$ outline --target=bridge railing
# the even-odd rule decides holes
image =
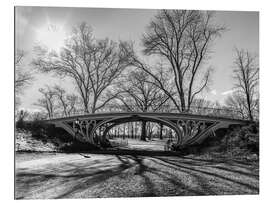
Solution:
[[[99,113],[109,113],[130,112],[147,112],[168,113],[183,113],[197,115],[220,117],[238,119],[247,119],[240,111],[236,109],[222,108],[198,107],[194,106],[193,106],[187,111],[180,111],[176,108],[168,105],[164,106],[161,107],[163,108],[156,109],[153,107],[144,111],[141,110],[136,106],[114,105],[109,105],[105,107],[94,112],[94,113],[98,114]],[[91,112],[86,112],[83,110],[76,110],[67,115],[66,115],[62,113],[55,113],[52,117],[47,119],[57,118],[60,118],[74,116],[84,115],[91,114]]]

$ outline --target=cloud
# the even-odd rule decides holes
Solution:
[[[225,95],[231,94],[237,90],[234,89],[230,89],[232,90],[225,91],[220,94]]]
[[[210,93],[214,95],[217,95],[217,92],[214,88]]]
[[[20,110],[26,111],[30,113],[42,112],[42,110],[37,108],[23,108],[23,107],[18,110],[22,111]]]
[[[28,24],[28,20],[27,16],[24,15],[21,8],[16,8],[15,13],[16,14],[15,17],[16,29],[17,27],[18,31],[21,31],[21,29],[25,29],[25,28]]]

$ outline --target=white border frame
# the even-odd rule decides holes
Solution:
[[[14,197],[14,121],[14,68],[14,5],[29,6],[50,6],[73,7],[96,7],[119,8],[168,8],[208,10],[237,10],[260,11],[260,98],[260,146],[261,150],[260,161],[260,195],[225,196],[181,197],[171,197],[145,198],[139,199],[135,198],[99,199],[91,199],[90,201],[99,202],[112,202],[123,203],[127,201],[131,202],[140,201],[158,201],[162,202],[166,201],[177,202],[181,201],[190,202],[217,202],[242,201],[246,203],[258,201],[269,202],[268,195],[269,181],[269,159],[267,155],[269,154],[269,140],[270,136],[267,128],[269,124],[268,119],[270,113],[269,108],[269,78],[270,72],[268,48],[270,35],[269,28],[270,10],[266,0],[261,0],[257,1],[251,0],[227,0],[223,1],[213,0],[190,0],[186,1],[182,0],[168,0],[158,2],[154,0],[138,0],[129,2],[124,0],[28,0],[5,0],[1,2],[1,44],[1,82],[0,86],[1,90],[1,119],[0,123],[1,129],[1,168],[1,200],[6,202],[7,200],[12,201]],[[75,201],[79,200],[59,200],[57,202]],[[79,201],[89,201],[87,198]]]

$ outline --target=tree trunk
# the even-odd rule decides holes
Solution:
[[[96,105],[97,101],[96,96],[94,96],[93,101],[92,110],[90,111],[94,114],[96,111]]]
[[[132,122],[131,125],[131,137],[133,140],[134,136],[134,122]]]
[[[246,91],[247,102],[248,108],[249,119],[253,121],[253,117],[251,109],[251,100],[248,92]]]
[[[123,139],[125,139],[125,134],[126,136],[125,132],[126,134],[126,127],[124,123],[123,126]]]
[[[152,123],[148,122],[150,123],[146,123],[148,124],[146,130],[147,128],[147,132],[148,138],[150,141],[152,138],[151,126],[149,125]]]
[[[84,111],[85,113],[89,113],[88,106],[88,105],[87,101],[84,101]]]
[[[141,134],[141,140],[146,141],[146,121],[142,121],[142,125]]]
[[[128,131],[127,129],[128,132],[127,137],[130,138],[131,132],[130,124],[132,123],[128,123],[127,128],[128,126]]]
[[[163,128],[163,124],[160,124],[160,132],[159,137],[161,141],[163,138],[162,134]]]
[[[186,110],[185,101],[185,97],[184,92],[181,86],[180,98],[181,104],[181,108],[182,112],[185,112]]]
[[[136,121],[135,124],[135,134],[134,138],[137,139],[138,129],[138,125]]]

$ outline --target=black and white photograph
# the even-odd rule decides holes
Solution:
[[[174,9],[78,7],[52,6],[30,6],[14,5],[14,186],[14,199],[64,199],[168,197],[198,196],[247,195],[259,195],[260,123],[259,58],[259,20],[260,12],[256,10],[226,10],[174,8]]]

